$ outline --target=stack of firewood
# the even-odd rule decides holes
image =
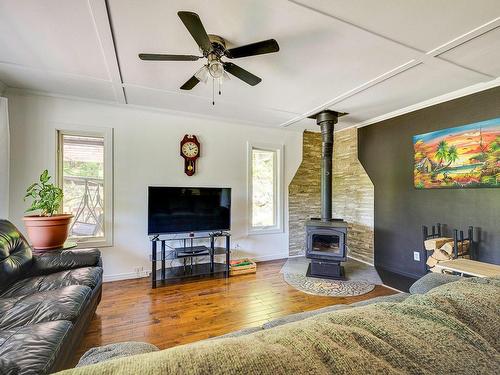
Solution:
[[[453,259],[454,253],[454,242],[452,238],[444,237],[440,237],[436,238],[432,238],[424,241],[424,245],[426,250],[433,252],[428,258],[426,263],[430,269],[432,271],[435,266],[440,262],[449,260]],[[468,253],[469,247],[469,240],[458,241],[458,256],[467,258],[469,255],[463,255]]]

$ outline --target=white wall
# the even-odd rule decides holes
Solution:
[[[210,119],[183,116],[157,111],[68,99],[14,93],[9,95],[11,143],[10,217],[19,227],[24,229],[21,219],[26,206],[22,196],[25,189],[45,167],[55,175],[55,129],[75,125],[90,127],[110,127],[114,129],[114,247],[102,248],[105,275],[107,280],[116,278],[133,276],[135,266],[149,270],[150,245],[147,235],[147,186],[154,185],[228,186],[232,188],[232,242],[238,256],[248,255],[263,260],[288,256],[288,216],[285,214],[285,233],[247,236],[246,178],[247,156],[246,145],[247,141],[285,144],[285,192],[301,160],[302,133],[297,132],[262,128]],[[197,163],[197,174],[191,178],[183,173],[183,160],[179,155],[179,144],[184,134],[196,134],[201,143],[203,152]],[[285,196],[285,212],[289,211]]]
[[[8,99],[0,96],[0,218],[8,218],[9,210],[9,159],[10,155],[9,146],[9,129],[8,106]]]

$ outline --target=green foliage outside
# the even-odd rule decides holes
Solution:
[[[48,170],[44,170],[40,176],[39,181],[32,184],[27,188],[24,200],[30,198],[33,200],[31,206],[25,211],[27,212],[40,211],[40,216],[51,216],[57,212],[61,204],[63,196],[63,190],[48,181],[52,177],[48,175]]]
[[[253,198],[252,219],[252,225],[257,226],[274,226],[274,153],[267,151],[254,150],[253,155],[252,180],[253,178],[252,191]]]
[[[96,162],[92,162],[84,161],[86,162],[78,161],[64,161],[63,168],[64,176],[82,177],[99,179],[103,179],[103,168],[102,163]]]

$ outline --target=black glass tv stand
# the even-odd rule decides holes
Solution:
[[[217,232],[199,236],[171,237],[156,235],[150,237],[152,253],[151,255],[152,267],[151,278],[152,284],[152,288],[156,288],[159,284],[164,285],[184,280],[205,277],[229,277],[230,273],[230,233],[226,232]],[[178,266],[166,267],[167,260],[172,262],[175,260],[181,260],[184,265]],[[209,263],[196,263],[192,261],[198,257],[209,257]],[[219,247],[215,246],[216,238],[225,238],[225,247]],[[215,255],[225,255],[225,263],[221,263],[215,262]],[[208,245],[193,245],[194,240],[206,240]],[[169,245],[176,242],[180,242],[183,246],[177,247]],[[162,264],[158,270],[158,262]]]

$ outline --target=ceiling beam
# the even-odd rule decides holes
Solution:
[[[366,126],[408,113],[456,99],[500,86],[500,77],[490,81],[478,83],[471,86],[454,91],[405,107],[359,123],[348,126],[342,129],[357,127],[357,128]]]
[[[406,71],[422,63],[423,62],[413,59],[401,65],[366,82],[350,90],[345,92],[318,106],[280,125],[282,127],[288,127],[293,124],[318,112],[328,109],[336,104],[341,102],[376,85]]]
[[[443,62],[480,75],[487,81],[495,79],[493,76],[455,63],[438,56],[444,53],[486,33],[500,27],[500,16],[428,52],[423,51],[358,25],[295,0],[288,0],[292,3],[319,14],[349,25],[366,32],[413,51],[420,56],[403,64],[368,81],[363,84],[337,96],[326,102],[290,120],[280,124],[280,127],[288,127],[306,118],[315,113],[329,108],[353,96],[366,90],[419,65],[427,63],[431,64],[433,60]]]
[[[99,42],[100,47],[108,73],[111,82],[113,86],[115,97],[118,103],[126,104],[127,102],[125,93],[123,87],[123,82],[115,44],[112,29],[111,21],[106,2],[105,0],[88,0],[89,9],[93,19],[95,29]]]
[[[488,32],[500,27],[500,16],[468,32],[463,34],[452,40],[426,53],[430,56],[436,57],[457,47],[478,37],[483,35]]]
[[[38,72],[47,74],[57,76],[65,77],[71,79],[84,80],[92,82],[92,81],[97,82],[104,82],[108,83],[111,81],[108,79],[100,78],[87,75],[65,72],[57,71],[44,68],[41,68],[24,65],[2,61],[0,61],[0,67],[4,67],[8,69],[20,70]]]
[[[212,98],[197,94],[192,91],[184,91],[180,92],[175,90],[171,90],[164,88],[152,87],[135,84],[128,83],[124,83],[122,87],[126,90],[127,88],[144,90],[157,92],[160,93],[178,95],[195,98],[204,100],[210,103],[212,102]],[[287,115],[294,116],[299,115],[299,113],[287,110],[260,105],[252,105],[252,108],[257,110],[272,111],[270,112],[282,113]],[[221,96],[217,98],[217,103],[223,103],[231,105],[241,105],[241,102],[235,100],[227,99],[228,97]]]

